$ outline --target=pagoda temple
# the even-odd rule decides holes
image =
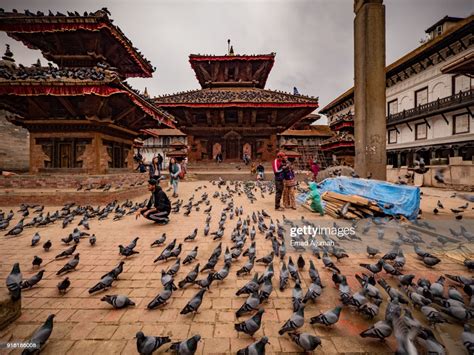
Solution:
[[[12,123],[26,128],[30,134],[30,173],[76,173],[101,174],[131,170],[133,162],[133,142],[143,128],[174,127],[174,117],[157,107],[152,100],[130,87],[124,80],[129,77],[151,77],[154,69],[109,17],[110,13],[104,8],[95,12],[86,12],[82,15],[76,12],[45,14],[41,12],[33,13],[27,10],[23,12],[0,12],[0,30],[4,31],[11,37],[24,43],[27,47],[40,50],[45,58],[54,63],[43,66],[40,61],[30,67],[16,64],[12,53],[8,48],[0,64],[0,107],[11,113],[9,119]]]
[[[355,153],[354,136],[354,116],[350,111],[349,113],[337,115],[329,124],[330,129],[336,133],[335,135],[321,143],[321,151],[335,155],[338,160],[347,164],[353,166]]]
[[[265,89],[265,84],[275,60],[275,53],[259,55],[235,55],[231,49],[227,55],[189,55],[189,61],[202,89],[158,97],[154,99],[155,104],[166,110],[176,118],[179,129],[188,135],[188,157],[191,162],[212,159],[220,152],[225,160],[240,160],[245,152],[253,159],[270,160],[274,157],[278,148],[277,135],[293,125],[318,107],[318,99],[316,98]]]

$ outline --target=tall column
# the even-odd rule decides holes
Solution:
[[[354,101],[355,105],[355,169],[358,176],[365,177],[371,172],[374,179],[386,180],[386,120],[385,109],[386,105],[385,54],[385,8],[382,0],[354,0],[354,11],[356,15],[354,22],[354,49],[355,83]]]

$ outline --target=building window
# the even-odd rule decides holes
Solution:
[[[419,123],[415,125],[415,138],[416,140],[420,140],[427,139],[427,127],[426,123]]]
[[[455,75],[457,76],[453,76],[453,90],[452,95],[457,94],[462,91],[468,91],[473,88],[474,88],[474,80],[464,75]]]
[[[225,114],[225,122],[228,123],[233,124],[237,123],[238,119],[237,115],[237,111],[226,111]]]
[[[470,129],[469,124],[469,114],[465,113],[467,114],[454,115],[453,118],[453,134],[456,134],[469,133]]]
[[[429,103],[428,102],[428,87],[426,87],[419,90],[415,91],[415,107]]]
[[[387,110],[388,115],[392,115],[398,113],[398,100],[396,99],[389,102],[388,101]]]
[[[397,131],[396,129],[392,129],[388,131],[388,143],[390,144],[397,143]]]
[[[170,137],[163,137],[162,140],[162,144],[165,148],[166,147],[170,145],[170,141],[171,141]]]

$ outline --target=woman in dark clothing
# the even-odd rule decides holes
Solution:
[[[163,156],[159,153],[157,157],[158,159],[158,164],[160,171],[163,170]]]
[[[149,171],[150,179],[153,179],[158,180],[161,174],[161,169],[159,163],[159,157],[155,156],[149,166]]]
[[[139,170],[140,173],[145,173],[147,169],[147,168],[143,161],[139,161],[138,164],[137,168],[134,170]]]
[[[177,192],[179,177],[181,170],[180,164],[176,162],[176,158],[171,158],[170,161],[169,166],[170,180],[171,184],[173,187],[173,197],[178,197]]]

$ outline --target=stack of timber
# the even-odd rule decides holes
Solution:
[[[357,195],[345,195],[331,191],[326,191],[321,196],[325,203],[324,210],[325,208],[325,213],[334,218],[357,219],[384,215],[383,210],[379,207],[378,207],[376,202]]]

